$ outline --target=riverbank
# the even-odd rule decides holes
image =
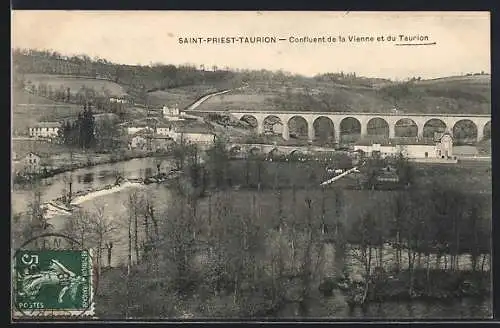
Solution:
[[[13,183],[19,185],[31,183],[34,181],[38,181],[42,179],[49,178],[62,173],[73,171],[78,169],[87,168],[99,165],[110,164],[127,161],[133,159],[154,157],[158,154],[151,152],[146,153],[144,152],[125,152],[127,153],[109,155],[110,154],[100,154],[100,156],[90,157],[91,153],[83,160],[77,160],[70,164],[64,164],[58,167],[54,167],[50,169],[47,169],[37,174],[24,175],[18,174],[14,176]],[[103,155],[107,155],[109,156],[102,156]]]
[[[331,279],[325,279],[320,285],[321,292],[326,296],[333,296],[336,290],[343,292],[346,296],[350,306],[364,306],[369,303],[376,302],[423,300],[428,301],[457,299],[467,297],[486,297],[491,296],[491,276],[489,271],[478,270],[474,271],[466,270],[455,271],[418,268],[411,273],[407,270],[403,270],[398,273],[392,272],[378,272],[368,277],[368,284],[364,281],[353,281],[349,278],[344,277],[337,280]]]
[[[154,183],[159,184],[167,181],[174,175],[165,174],[157,175],[143,179],[126,179],[120,178],[113,184],[109,184],[99,188],[87,189],[76,192],[72,195],[72,199],[69,205],[66,206],[67,202],[64,196],[45,203],[44,206],[52,207],[64,212],[63,214],[71,214],[71,211],[79,207],[84,202],[113,193],[122,191],[122,190],[133,187],[139,187]]]

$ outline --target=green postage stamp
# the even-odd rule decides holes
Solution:
[[[13,318],[74,317],[90,317],[94,316],[93,283],[93,263],[91,250],[19,250],[15,256],[14,263],[13,289],[14,293]]]

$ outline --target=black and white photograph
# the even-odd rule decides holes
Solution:
[[[492,216],[490,12],[485,11],[427,12],[308,11],[135,11],[11,10],[11,36],[11,320],[162,321],[399,320],[492,320]]]

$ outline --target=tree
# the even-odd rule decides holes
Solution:
[[[91,230],[90,230],[94,238],[97,250],[97,263],[98,277],[102,276],[101,275],[102,261],[102,254],[105,244],[112,241],[112,233],[118,229],[117,225],[110,216],[105,215],[103,206],[97,206],[95,212],[89,216],[89,222],[88,224]]]
[[[83,111],[79,113],[78,118],[76,123],[79,129],[79,144],[81,148],[87,149],[92,147],[95,143],[95,120],[93,112],[90,104],[84,106]]]
[[[161,228],[163,237],[159,246],[161,254],[161,258],[168,263],[171,270],[171,276],[174,281],[177,291],[186,291],[190,289],[194,278],[194,274],[192,265],[195,254],[194,224],[193,212],[187,207],[186,197],[182,195],[173,196],[172,201],[169,207],[163,215],[163,223]]]
[[[47,212],[47,208],[43,206],[41,199],[41,192],[35,184],[34,188],[32,200],[28,203],[28,218],[29,220],[27,225],[26,225],[23,233],[26,240],[27,239],[36,236],[49,231],[54,227],[49,221],[49,220],[46,216]]]
[[[91,242],[90,238],[91,234],[91,222],[90,213],[80,209],[73,212],[70,219],[65,221],[64,232],[67,235],[78,241],[82,247],[88,247]]]
[[[115,121],[114,121],[109,117],[105,117],[95,124],[95,139],[98,149],[105,150],[112,150],[117,148],[117,143],[120,137],[120,133],[119,128]]]
[[[212,182],[216,188],[225,188],[230,182],[228,178],[229,164],[230,157],[229,153],[227,149],[227,140],[223,137],[217,136],[212,147],[207,150],[207,155],[208,159],[207,162],[207,166]]]
[[[402,152],[401,152],[397,155],[396,160],[396,168],[400,183],[408,187],[412,185],[414,181],[414,169],[407,157],[406,158]]]

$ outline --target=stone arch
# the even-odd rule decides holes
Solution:
[[[353,117],[346,117],[342,119],[339,125],[340,133],[340,141],[345,142],[353,142],[359,139],[361,135],[361,122],[357,118]]]
[[[251,155],[260,155],[261,153],[261,149],[258,147],[253,147],[249,149],[248,153]]]
[[[475,143],[478,138],[478,128],[476,124],[472,121],[468,119],[464,119],[457,121],[454,125],[452,129],[453,139],[454,139],[454,143],[458,144],[465,143]]]
[[[339,141],[335,139],[335,127],[333,121],[329,118],[325,116],[318,116],[313,122],[314,136],[316,141],[317,141],[321,144],[329,144],[334,143]]]
[[[274,115],[269,115],[264,118],[263,122],[264,130],[264,134],[269,135],[281,135],[283,130],[283,123],[281,119],[278,116]]]
[[[235,155],[241,152],[242,151],[242,147],[238,145],[231,147],[229,152],[230,152],[231,155]]]
[[[367,124],[367,135],[373,137],[373,136],[378,137],[389,138],[389,124],[385,119],[378,117],[374,117],[369,120],[366,124]]]
[[[252,115],[246,114],[244,115],[242,115],[239,120],[240,124],[245,128],[251,129],[256,131],[258,127],[258,121],[256,117]]]
[[[306,139],[308,136],[308,124],[307,120],[303,117],[299,115],[295,115],[290,118],[287,123],[288,125],[289,136],[292,138],[299,139]]]
[[[489,121],[484,125],[483,132],[483,139],[491,139],[491,121]]]
[[[418,126],[415,121],[409,118],[403,118],[398,120],[395,124],[395,136],[400,138],[413,137],[417,137],[418,135]]]
[[[446,131],[447,127],[446,123],[442,120],[440,119],[434,118],[426,121],[423,127],[423,137],[426,138],[434,138],[434,133],[438,132],[442,133]]]
[[[295,149],[293,150],[289,153],[289,156],[292,158],[297,158],[302,156],[305,154],[299,149]]]

